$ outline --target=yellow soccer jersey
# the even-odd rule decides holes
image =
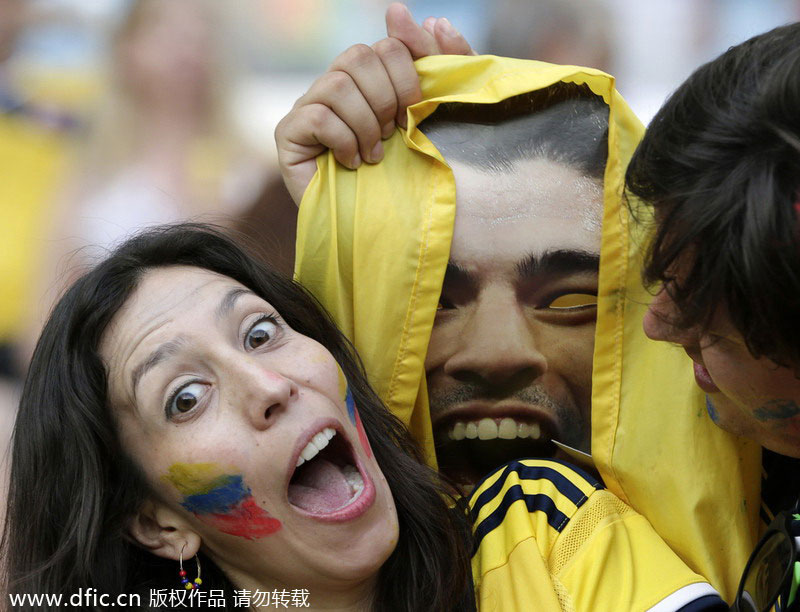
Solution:
[[[482,611],[554,610],[595,612],[701,610],[727,608],[712,587],[700,576],[689,569],[654,531],[646,519],[626,505],[588,474],[558,460],[524,459],[509,464],[488,476],[476,489],[470,499],[476,550],[473,560],[473,572],[478,609]]]

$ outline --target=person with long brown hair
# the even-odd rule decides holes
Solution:
[[[25,595],[62,595],[64,600],[86,590],[107,598],[81,607],[100,608],[120,595],[138,595],[139,608],[158,607],[152,596],[160,590],[184,589],[209,595],[222,590],[231,609],[237,592],[307,591],[310,606],[352,610],[465,610],[472,605],[464,514],[447,506],[447,494],[400,422],[387,411],[368,384],[351,346],[316,302],[301,287],[263,267],[222,234],[202,226],[168,226],[133,237],[73,285],[55,307],[37,345],[24,388],[14,438],[8,517],[2,546],[6,577],[13,609],[43,609]]]

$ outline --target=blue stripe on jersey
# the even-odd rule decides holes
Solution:
[[[527,465],[517,460],[506,465],[497,481],[477,497],[472,505],[471,516],[473,521],[477,520],[481,508],[499,495],[510,473],[515,472],[520,480],[547,480],[555,486],[557,490],[579,508],[589,498],[570,479],[551,467],[544,465]],[[500,505],[476,527],[474,536],[475,540],[475,551],[486,535],[501,524],[511,504],[520,500],[524,500],[529,512],[541,511],[546,514],[549,525],[558,531],[562,531],[569,521],[569,517],[559,510],[551,498],[545,494],[526,494],[520,485],[512,485],[504,494]],[[596,489],[604,488],[597,480],[567,463],[548,459],[547,463],[557,463],[571,468],[590,485]]]
[[[603,489],[605,488],[604,484],[595,477],[581,468],[569,462],[559,459],[549,458],[545,460],[550,463],[556,463],[569,468],[580,476],[589,484],[596,489]]]
[[[728,605],[721,599],[719,595],[713,595],[709,594],[701,597],[690,602],[678,609],[676,612],[728,612],[730,609]]]
[[[490,532],[501,524],[511,504],[523,499],[529,512],[540,511],[544,512],[551,527],[560,532],[569,522],[569,518],[558,509],[552,499],[545,494],[525,494],[520,485],[513,485],[506,492],[499,506],[477,526],[474,535],[474,547],[473,554],[478,548],[483,538]]]
[[[508,476],[512,472],[516,472],[520,480],[539,480],[544,479],[549,481],[557,488],[560,493],[577,505],[582,504],[586,495],[565,476],[553,468],[541,465],[531,466],[523,464],[519,460],[508,463],[503,470],[503,473],[498,480],[480,494],[471,504],[472,508],[471,513],[474,522],[481,508],[497,496],[503,487]],[[594,478],[584,472],[565,462],[548,459],[547,463],[556,463],[566,466],[573,470],[589,484],[596,489],[600,489],[604,487]]]

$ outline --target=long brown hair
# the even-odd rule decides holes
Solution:
[[[302,287],[262,266],[221,233],[204,226],[184,225],[155,229],[132,238],[72,286],[57,305],[43,330],[25,383],[14,436],[8,518],[3,539],[10,593],[72,593],[91,587],[102,593],[141,593],[144,606],[149,588],[173,588],[174,566],[138,548],[125,536],[127,523],[149,492],[143,476],[122,450],[108,404],[106,372],[97,350],[109,321],[124,304],[147,269],[169,265],[194,265],[233,278],[270,302],[293,329],[321,343],[332,353],[346,374],[376,458],[393,492],[401,529],[397,547],[380,571],[374,606],[378,610],[428,611],[460,610],[472,600],[469,573],[468,533],[463,513],[450,509],[436,473],[422,463],[421,453],[400,421],[391,415],[371,389],[350,344],[318,304]],[[204,585],[232,593],[233,586],[210,559],[203,559]]]

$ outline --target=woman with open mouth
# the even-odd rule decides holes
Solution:
[[[129,607],[149,608],[176,603],[174,590],[189,591],[199,606],[221,592],[228,608],[269,603],[287,601],[340,610],[463,610],[474,606],[469,573],[468,539],[462,514],[448,508],[447,493],[422,459],[402,424],[390,415],[369,387],[349,344],[312,299],[297,285],[259,266],[227,238],[205,227],[173,225],[132,238],[72,286],[56,306],[40,338],[23,394],[15,434],[8,519],[3,540],[10,594],[95,594],[80,603],[83,608],[105,607],[120,594],[140,595]]]

